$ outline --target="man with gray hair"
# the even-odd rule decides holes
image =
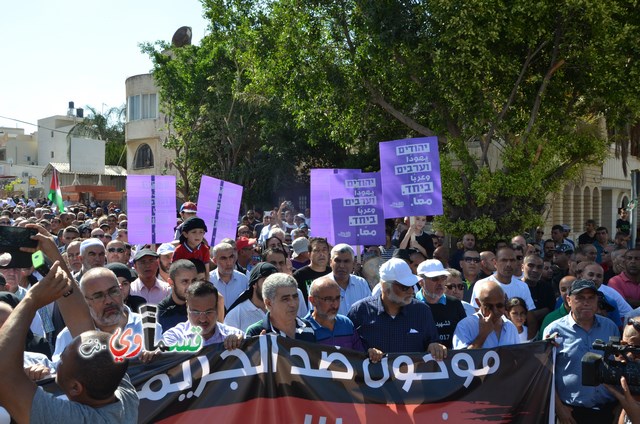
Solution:
[[[104,267],[106,260],[106,253],[104,244],[98,238],[89,238],[81,242],[80,249],[80,253],[79,257],[82,263],[82,270],[74,276],[78,282],[86,272],[93,268],[100,267]]]
[[[304,341],[315,342],[316,340],[314,329],[308,321],[298,318],[297,314],[299,303],[299,298],[297,282],[292,276],[282,273],[276,273],[270,275],[264,280],[262,288],[263,301],[267,310],[265,318],[253,324],[247,329],[246,334],[249,337],[264,334],[273,334]]]
[[[392,258],[380,267],[381,291],[379,295],[369,296],[355,303],[351,308],[348,314],[363,342],[364,348],[376,348],[386,353],[409,352],[428,352],[437,360],[441,360],[446,357],[447,348],[439,343],[439,335],[430,308],[425,304],[414,298],[414,287],[422,278],[413,274],[409,266],[404,260],[397,258]]]
[[[355,253],[349,244],[341,243],[332,248],[330,258],[330,264],[332,272],[329,276],[339,285],[341,299],[340,306],[338,313],[346,315],[353,304],[358,301],[371,295],[371,290],[366,280],[363,278],[352,274],[354,266]]]
[[[505,306],[507,299],[504,291],[497,281],[486,279],[478,282],[474,291],[478,294],[475,300],[480,309],[476,314],[466,317],[458,323],[453,336],[453,349],[468,349],[491,348],[500,346],[518,344],[518,331],[514,324],[505,317]]]
[[[248,287],[248,280],[246,275],[240,272],[235,269],[236,255],[235,248],[231,244],[222,242],[213,247],[213,261],[218,267],[209,273],[209,280],[216,288],[224,298],[224,307],[226,311],[235,301]]]

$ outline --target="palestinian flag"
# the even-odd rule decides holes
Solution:
[[[63,201],[57,172],[54,167],[51,181],[50,190],[48,196],[47,196],[49,200],[57,206],[59,213],[65,212],[65,209]]]

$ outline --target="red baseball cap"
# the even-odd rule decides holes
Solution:
[[[195,203],[191,202],[184,202],[180,209],[180,213],[184,212],[189,213],[197,213],[197,206]]]
[[[255,238],[254,238],[241,237],[236,240],[236,245],[237,251],[239,251],[247,247],[251,247],[255,245],[257,241]]]

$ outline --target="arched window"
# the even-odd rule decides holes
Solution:
[[[154,166],[154,160],[152,151],[148,144],[141,144],[137,149],[134,158],[133,168],[136,169],[149,168]]]

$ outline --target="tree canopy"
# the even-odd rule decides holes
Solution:
[[[445,215],[436,220],[441,229],[460,235],[468,230],[485,239],[507,236],[539,223],[549,195],[580,172],[585,165],[601,163],[610,146],[609,134],[626,142],[640,116],[639,15],[636,0],[510,2],[479,0],[452,1],[370,0],[259,1],[243,0],[203,0],[204,14],[210,21],[210,32],[200,44],[175,53],[175,59],[147,46],[155,61],[154,75],[163,89],[161,94],[172,114],[175,131],[183,141],[192,134],[202,139],[204,133],[193,130],[210,126],[217,144],[202,144],[197,156],[217,163],[217,175],[227,179],[247,155],[267,151],[276,158],[281,149],[293,147],[306,155],[284,155],[298,172],[314,164],[332,167],[349,165],[367,170],[377,170],[377,142],[405,137],[438,135],[439,139]],[[187,67],[180,75],[191,89],[163,75],[178,63]],[[182,101],[189,107],[177,109]],[[225,104],[213,104],[223,97]]]

